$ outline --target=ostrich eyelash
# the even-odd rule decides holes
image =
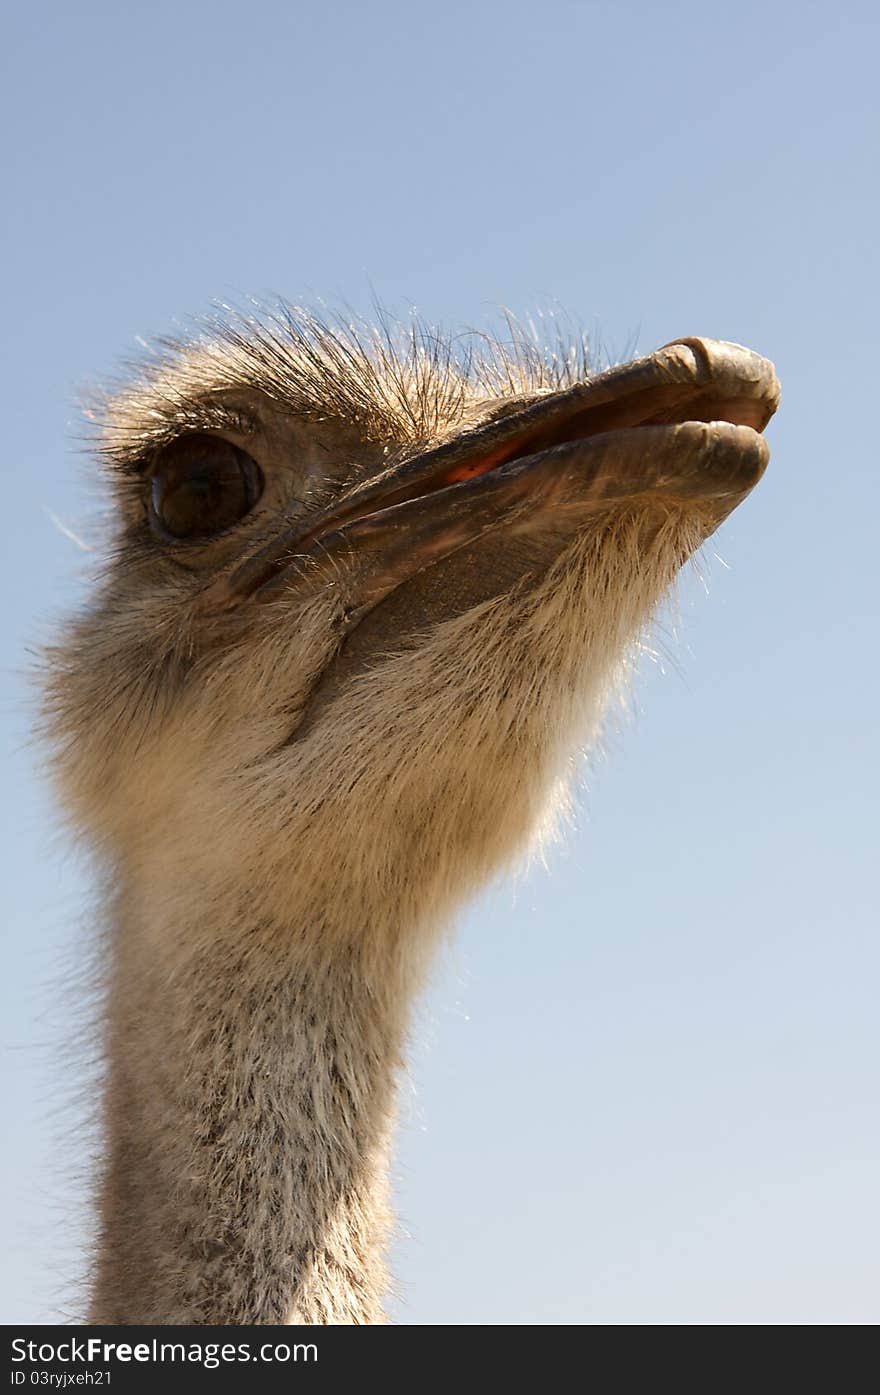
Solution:
[[[129,478],[140,479],[153,461],[157,452],[167,447],[182,436],[192,432],[230,432],[249,440],[260,432],[260,422],[254,414],[239,406],[233,406],[220,402],[197,402],[174,410],[173,415],[150,426],[145,423],[130,442],[118,438],[101,450],[101,456],[110,469]]]

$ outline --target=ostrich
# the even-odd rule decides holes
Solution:
[[[48,651],[46,708],[62,802],[102,868],[103,1138],[89,1319],[102,1324],[381,1323],[388,1227],[387,1159],[408,1016],[440,931],[468,895],[528,844],[567,781],[575,752],[593,739],[637,638],[682,565],[759,480],[769,456],[761,434],[780,395],[772,364],[738,345],[691,337],[594,376],[581,361],[495,344],[471,356],[423,331],[393,337],[287,311],[211,324],[190,342],[171,342],[131,381],[102,400],[99,451],[111,492],[112,547],[92,599]]]

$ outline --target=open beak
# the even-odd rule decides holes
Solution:
[[[224,611],[249,599],[269,601],[307,576],[310,590],[323,582],[345,586],[347,611],[352,624],[408,578],[499,527],[509,532],[534,532],[563,514],[576,525],[596,511],[640,499],[699,506],[716,528],[760,480],[770,455],[761,433],[778,406],[780,390],[772,364],[740,345],[689,337],[565,390],[537,397],[520,409],[469,430],[403,464],[397,471],[365,486],[272,540],[201,594],[204,607]]]

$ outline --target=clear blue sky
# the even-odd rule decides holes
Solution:
[[[877,6],[857,3],[444,3],[51,3],[8,13],[4,40],[6,439],[2,656],[4,940],[2,1022],[4,1084],[0,1319],[39,1321],[76,1309],[68,1288],[80,1237],[57,1165],[76,1161],[82,1133],[59,1108],[75,1078],[58,1043],[71,1016],[65,992],[89,910],[89,882],[57,831],[27,743],[26,648],[75,597],[83,559],[49,517],[83,529],[93,509],[75,405],[76,389],[107,376],[136,343],[219,299],[259,294],[417,308],[431,321],[486,326],[499,302],[521,312],[560,305],[614,348],[647,350],[684,333],[738,339],[775,359],[785,389],[766,480],[708,548],[707,586],[685,579],[679,631],[640,685],[637,720],[615,734],[581,801],[576,830],[546,871],[494,889],[467,914],[418,1014],[395,1172],[405,1237],[395,1251],[401,1322],[858,1322],[878,1319],[877,928],[877,438]]]

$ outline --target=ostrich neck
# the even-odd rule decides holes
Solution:
[[[95,1322],[200,1324],[382,1322],[383,1252],[387,1229],[386,1168],[397,1071],[411,993],[406,966],[372,965],[353,945],[337,945],[333,955],[291,955],[289,946],[317,938],[241,920],[232,935],[228,924],[212,937],[210,925],[181,935],[170,956],[137,916],[120,916],[114,927],[113,977],[109,986],[108,1067],[104,1104],[106,1159],[99,1197],[100,1237],[91,1318]]]

